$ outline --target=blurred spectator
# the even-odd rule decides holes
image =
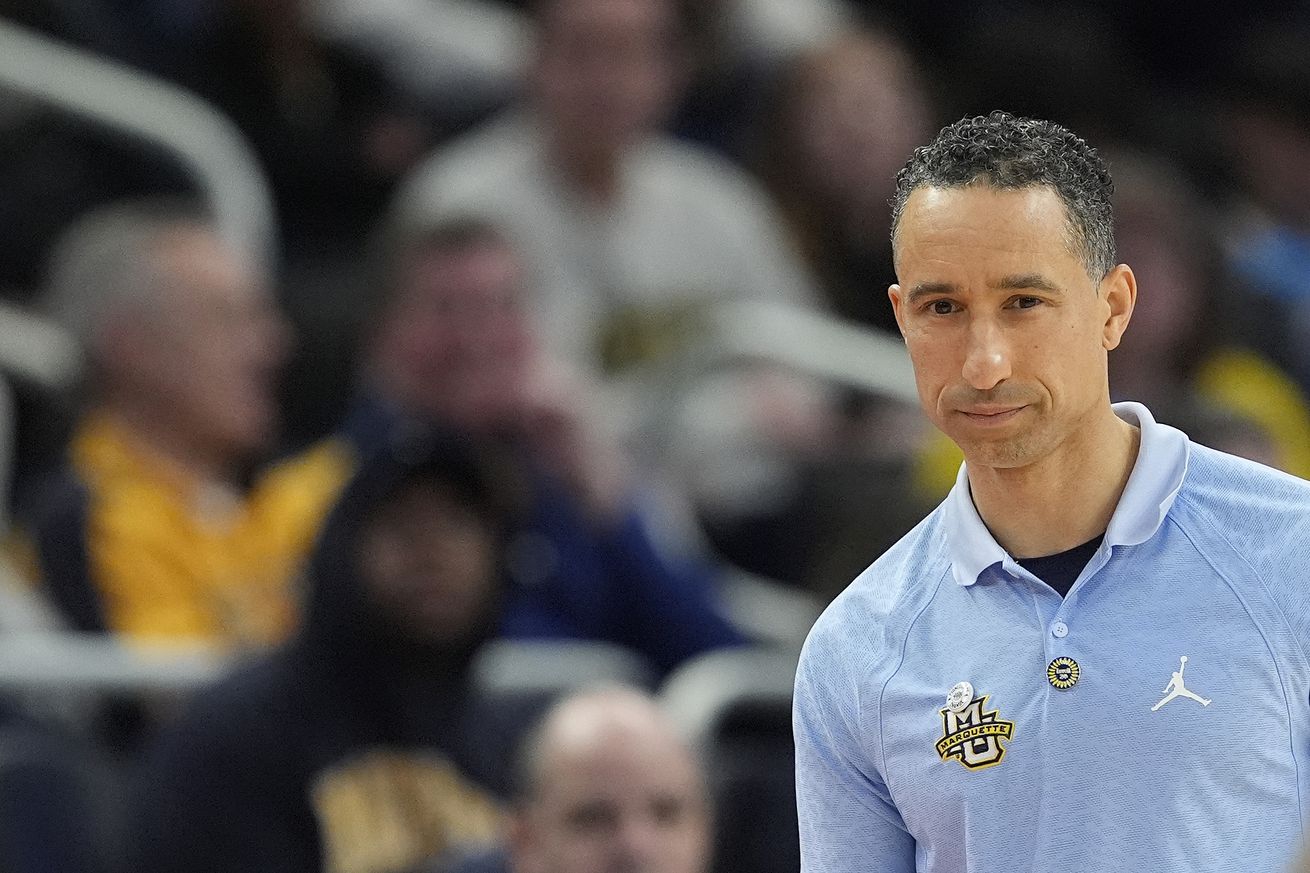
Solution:
[[[303,0],[219,0],[201,29],[182,80],[232,118],[251,142],[272,184],[287,248],[292,258],[332,256],[341,245],[358,245],[384,206],[393,184],[432,143],[430,124],[370,63],[320,37],[313,31]]]
[[[1167,422],[1174,411],[1200,421],[1214,416],[1188,415],[1189,404],[1236,417],[1266,435],[1275,452],[1273,458],[1255,457],[1301,477],[1310,477],[1310,407],[1296,382],[1243,340],[1241,327],[1255,303],[1242,283],[1226,280],[1223,259],[1213,228],[1213,216],[1187,179],[1169,163],[1130,151],[1104,151],[1115,178],[1116,243],[1119,259],[1134,268],[1140,290],[1130,325],[1119,346],[1109,357],[1113,398],[1147,403]],[[1230,445],[1247,456],[1257,445],[1246,438]]]
[[[813,292],[766,197],[742,172],[715,155],[657,132],[674,105],[687,64],[685,33],[674,0],[545,0],[535,5],[535,44],[530,65],[527,104],[430,157],[403,186],[396,206],[399,222],[410,225],[453,213],[478,214],[502,223],[524,254],[533,293],[527,302],[542,326],[545,345],[568,363],[607,377],[633,374],[643,365],[668,362],[703,333],[705,308],[727,300],[808,301]]]
[[[758,520],[782,513],[796,496],[804,457],[823,452],[827,406],[814,389],[748,371],[718,382],[708,403],[711,419],[688,425],[716,438],[693,446],[698,456],[722,459],[721,476],[697,479],[669,452],[677,447],[660,429],[678,413],[667,407],[674,374],[694,369],[712,329],[715,306],[731,302],[815,303],[814,288],[765,192],[741,170],[710,151],[661,133],[689,72],[689,24],[675,0],[546,0],[533,4],[534,38],[524,104],[430,157],[402,187],[394,216],[402,227],[444,215],[464,213],[486,217],[505,227],[523,256],[531,292],[525,299],[550,354],[592,380],[590,404],[608,415],[633,461],[654,472],[686,503],[704,502],[731,523],[758,529]]]
[[[497,704],[477,692],[470,682],[473,655],[494,630],[503,597],[504,538],[516,508],[497,471],[466,442],[449,436],[398,432],[358,468],[322,532],[309,570],[310,604],[302,630],[287,647],[247,666],[195,698],[190,712],[164,735],[145,766],[137,797],[127,869],[144,873],[184,870],[202,873],[339,871],[343,873],[397,873],[469,842],[485,842],[500,833],[502,796],[511,777],[504,765],[527,716],[514,704]]]
[[[852,17],[845,0],[703,0],[691,3],[681,0],[690,35],[689,70],[678,107],[668,126],[675,135],[709,146],[737,160],[748,160],[765,123],[768,99],[783,68],[798,55],[836,36]]]
[[[896,279],[891,258],[889,209],[896,174],[916,144],[930,138],[935,122],[928,86],[912,55],[891,31],[867,27],[850,29],[804,53],[788,67],[776,95],[766,139],[759,154],[761,172],[782,205],[794,235],[833,310],[844,317],[884,331],[897,332],[886,289]],[[765,555],[787,542],[790,555],[774,562],[786,568],[783,578],[798,578],[827,601],[878,553],[878,543],[889,545],[919,520],[927,509],[907,495],[906,460],[922,437],[925,422],[917,407],[852,393],[843,406],[845,417],[829,452],[814,462],[788,514],[776,514],[769,537],[755,536],[749,546],[732,548],[731,555]],[[724,530],[710,520],[715,542],[732,542],[733,529]],[[808,525],[808,536],[797,536]]]
[[[635,502],[635,490],[620,454],[585,415],[585,383],[571,379],[540,350],[525,308],[532,289],[512,246],[496,229],[479,221],[452,219],[395,239],[387,252],[379,304],[366,340],[360,393],[342,435],[362,453],[370,452],[399,419],[436,420],[497,449],[514,468],[530,507],[510,546],[514,582],[502,628],[506,636],[598,639],[625,645],[647,655],[662,671],[699,652],[742,640],[714,603],[715,576],[706,564],[653,539],[650,518]]]
[[[1217,129],[1238,182],[1237,196],[1228,209],[1225,244],[1232,271],[1260,297],[1264,305],[1284,314],[1283,318],[1267,318],[1260,326],[1262,348],[1292,370],[1305,390],[1310,390],[1310,347],[1304,339],[1310,327],[1310,59],[1304,50],[1310,27],[1286,29],[1280,25],[1257,28],[1234,42],[1231,80],[1221,96]]]
[[[329,40],[354,47],[385,69],[389,77],[428,106],[468,110],[504,101],[514,91],[523,61],[527,27],[519,14],[488,0],[314,0],[307,9],[315,25]]]
[[[286,347],[287,335],[260,276],[224,245],[203,215],[175,204],[141,202],[108,207],[85,216],[60,240],[51,262],[44,299],[50,314],[82,342],[88,365],[86,408],[75,428],[64,469],[47,482],[35,500],[33,528],[44,587],[77,629],[117,631],[138,638],[245,646],[279,641],[288,631],[296,609],[291,577],[342,474],[344,459],[329,448],[310,453],[243,487],[252,466],[276,435],[277,419],[270,383]]]
[[[911,53],[888,31],[853,30],[805,54],[790,68],[779,94],[762,170],[791,221],[792,228],[833,309],[841,315],[896,334],[897,330],[885,289],[896,280],[891,259],[889,201],[894,191],[896,175],[917,143],[928,140],[936,126],[926,83]]]
[[[498,855],[475,857],[454,868],[457,873],[608,873],[612,871],[642,871],[646,873],[705,873],[709,868],[712,822],[706,779],[695,756],[653,699],[635,690],[613,687],[577,693],[555,705],[525,742],[521,758],[520,784],[510,822],[508,858]]]
[[[678,135],[705,144],[736,158],[742,158],[755,134],[763,99],[780,67],[796,54],[834,35],[852,16],[846,0],[676,0],[685,19],[688,45],[686,84],[669,127]],[[530,51],[527,20],[519,11],[533,7],[534,0],[320,0],[341,35],[379,51],[390,47],[391,65],[402,71],[407,80],[444,86],[466,81],[470,64],[479,71],[474,88],[492,72],[518,74]]]
[[[444,115],[435,107],[422,105],[390,80],[378,63],[351,46],[321,33],[314,23],[310,0],[215,0],[193,35],[192,52],[179,79],[230,117],[251,144],[268,179],[278,213],[284,256],[279,282],[280,299],[301,341],[288,363],[287,380],[279,401],[285,411],[289,444],[302,445],[325,434],[342,409],[338,403],[351,366],[339,337],[364,287],[358,260],[368,234],[388,203],[396,183],[439,138],[471,123],[462,110]]]

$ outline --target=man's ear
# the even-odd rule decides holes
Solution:
[[[1107,316],[1103,328],[1103,347],[1108,351],[1117,347],[1130,321],[1137,297],[1137,283],[1132,270],[1124,263],[1113,268],[1100,283],[1100,294],[1107,307]]]
[[[904,340],[906,332],[902,311],[903,299],[902,292],[899,284],[891,284],[888,289],[888,296],[891,302],[898,328]]]

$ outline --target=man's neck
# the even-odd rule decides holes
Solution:
[[[180,476],[200,484],[231,486],[236,478],[233,471],[209,448],[196,445],[178,432],[176,428],[161,420],[161,416],[148,409],[128,404],[111,404],[104,408],[105,414],[127,433],[132,442]]]
[[[1017,559],[1051,555],[1076,547],[1104,533],[1131,474],[1140,443],[1140,430],[1115,416],[1109,407],[1088,426],[1077,428],[1064,443],[1041,460],[1021,468],[968,467],[971,496],[982,519],[999,544]]]
[[[620,180],[622,159],[620,154],[584,147],[575,147],[556,140],[551,147],[551,158],[557,171],[569,190],[573,191],[581,201],[596,207],[606,207],[612,205],[620,194]]]

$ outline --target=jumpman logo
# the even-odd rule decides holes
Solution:
[[[1179,670],[1173,673],[1170,681],[1163,692],[1167,695],[1150,709],[1154,712],[1158,710],[1166,704],[1178,697],[1185,697],[1207,706],[1211,703],[1210,699],[1203,698],[1187,689],[1184,684],[1183,674],[1187,660],[1187,656],[1181,656]]]

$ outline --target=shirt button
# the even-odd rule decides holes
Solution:
[[[1063,621],[1055,621],[1051,627],[1051,632],[1054,637],[1059,638],[1063,638],[1067,636],[1069,628]]]

